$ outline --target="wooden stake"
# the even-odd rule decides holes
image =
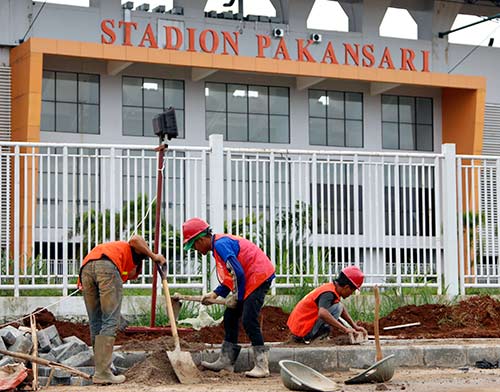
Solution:
[[[34,314],[30,314],[31,338],[32,336],[33,348],[32,355],[36,358],[37,358],[38,352],[38,346],[36,324],[36,319]],[[33,376],[32,387],[34,391],[38,391],[38,364],[34,361],[32,365]]]
[[[47,380],[46,387],[49,387],[53,377],[54,371],[55,373],[55,368],[51,368],[49,375]]]

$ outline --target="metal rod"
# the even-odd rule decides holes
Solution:
[[[159,244],[161,225],[161,209],[162,197],[163,177],[163,173],[164,151],[169,147],[165,144],[161,144],[158,148],[158,161],[157,184],[156,207],[155,236],[154,234],[154,252],[156,255],[159,251]],[[157,293],[156,289],[157,281],[157,267],[156,263],[153,263],[152,280],[152,293],[151,310],[150,327],[155,327],[156,309],[156,301]]]
[[[450,34],[461,30],[490,20],[500,18],[500,13],[494,15],[481,20],[461,27],[443,32],[438,32],[438,37],[441,38]]]

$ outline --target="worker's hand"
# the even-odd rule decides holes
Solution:
[[[212,305],[214,300],[219,296],[214,292],[213,291],[203,295],[201,298],[201,303],[204,305]]]
[[[226,297],[225,302],[225,306],[229,308],[236,308],[238,303],[237,296],[233,294],[230,294]]]
[[[366,329],[360,326],[356,325],[355,324],[354,328],[356,331],[362,333],[365,337],[368,336],[368,333]]]
[[[344,332],[347,334],[352,334],[353,336],[358,333],[356,331],[354,328],[353,328],[345,328]]]
[[[151,258],[154,262],[160,265],[163,265],[167,263],[166,258],[161,254],[156,254],[151,257]]]

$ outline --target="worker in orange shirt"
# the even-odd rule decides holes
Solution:
[[[166,265],[166,258],[160,254],[154,254],[142,237],[135,235],[127,242],[123,241],[108,242],[98,245],[84,258],[80,270],[78,286],[83,290],[84,300],[89,319],[91,340],[94,351],[95,372],[93,378],[94,384],[112,384],[125,382],[125,376],[121,375],[114,376],[111,371],[112,355],[115,338],[120,320],[123,285],[126,281],[136,279],[141,272],[142,262],[145,258],[149,258],[161,267]]]
[[[213,291],[202,296],[202,303],[208,305],[219,296],[233,299],[226,302],[226,309],[224,313],[224,325],[225,335],[219,358],[213,363],[202,361],[201,366],[214,371],[226,370],[233,371],[235,363],[241,349],[238,343],[239,324],[241,319],[243,327],[251,342],[254,356],[254,368],[246,373],[247,377],[260,378],[269,376],[268,350],[265,346],[259,322],[259,315],[264,302],[265,296],[275,276],[275,269],[267,255],[255,244],[246,239],[228,234],[213,234],[207,222],[199,218],[193,218],[186,221],[183,225],[184,250],[194,249],[205,255],[210,251],[215,259],[217,276],[221,284]]]
[[[309,293],[296,305],[289,317],[287,324],[295,341],[306,343],[329,334],[332,326],[346,333],[355,335],[361,333],[367,336],[367,331],[363,327],[359,326],[353,321],[346,308],[342,305],[341,300],[347,298],[356,290],[361,288],[364,280],[363,272],[357,266],[351,266],[343,269],[333,283],[327,283],[320,286]],[[344,326],[339,320],[341,316],[351,327]]]

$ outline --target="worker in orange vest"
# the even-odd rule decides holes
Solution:
[[[346,333],[355,335],[361,333],[367,336],[367,332],[365,328],[359,326],[353,321],[346,308],[340,303],[341,299],[347,298],[356,290],[361,288],[364,280],[363,272],[357,266],[351,266],[343,269],[333,283],[326,283],[315,289],[305,296],[295,307],[289,317],[287,324],[295,341],[300,342],[308,343],[313,340],[329,334],[332,326]],[[339,320],[341,316],[351,327],[344,326]]]
[[[166,258],[160,254],[154,254],[142,237],[135,235],[127,242],[123,241],[108,242],[98,245],[84,258],[80,270],[78,286],[83,290],[84,300],[89,319],[91,339],[94,352],[95,372],[93,378],[93,383],[100,384],[121,383],[125,381],[125,376],[121,375],[115,376],[111,371],[112,356],[114,343],[120,319],[123,283],[137,278],[141,271],[143,259],[149,258],[160,266],[166,265]]]
[[[213,235],[208,223],[200,218],[193,218],[186,221],[183,225],[184,250],[194,249],[205,255],[211,251],[216,263],[216,272],[220,285],[213,291],[202,296],[202,303],[208,305],[219,296],[231,298],[226,301],[226,308],[224,314],[224,325],[225,335],[219,358],[213,363],[202,361],[202,366],[213,371],[227,370],[232,371],[241,348],[238,344],[239,321],[242,320],[243,327],[252,344],[255,365],[253,369],[245,373],[248,377],[260,378],[269,376],[268,351],[264,343],[259,321],[259,317],[265,296],[275,276],[275,269],[270,260],[259,247],[247,239],[227,234],[217,234]],[[233,296],[228,296],[231,291]]]

